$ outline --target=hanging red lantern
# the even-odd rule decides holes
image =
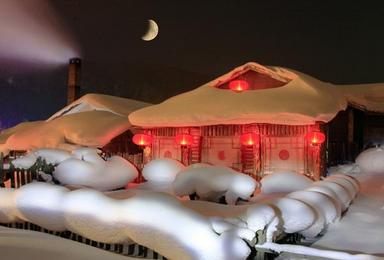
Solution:
[[[229,88],[234,91],[237,92],[241,92],[247,90],[249,87],[249,85],[247,81],[243,80],[234,80],[229,83]]]
[[[255,133],[245,133],[240,136],[240,143],[243,145],[247,146],[251,146],[259,142],[259,138],[260,138],[259,134]]]
[[[188,134],[178,134],[180,135],[176,135],[175,138],[176,143],[182,146],[187,146],[192,144],[193,140],[193,136]]]
[[[313,145],[321,145],[325,140],[326,139],[325,134],[317,130],[315,130],[310,132],[305,135],[305,139],[308,140],[306,141]]]
[[[133,143],[140,146],[149,146],[152,142],[152,136],[145,134],[135,134],[132,139]]]

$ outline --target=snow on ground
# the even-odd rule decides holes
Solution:
[[[1,259],[8,260],[53,260],[51,259],[60,260],[106,260],[121,260],[140,259],[138,258],[124,256],[109,252],[93,247],[70,240],[39,232],[14,229],[0,227],[0,245]]]
[[[203,200],[214,201],[218,202],[221,197],[225,195],[225,199],[228,204],[236,204],[238,199],[248,200],[259,184],[251,177],[243,173],[237,172],[230,168],[221,166],[200,166],[198,167],[190,167],[180,172],[173,183],[174,191],[176,195],[181,196],[190,195],[196,193],[199,198]]]
[[[261,180],[261,193],[265,194],[276,193],[286,193],[304,189],[309,186],[313,181],[301,174],[294,172],[277,172],[266,176]]]
[[[338,250],[350,252],[361,252],[369,254],[376,254],[384,256],[384,174],[370,174],[362,173],[358,175],[354,175],[360,182],[361,191],[350,207],[347,212],[340,221],[330,226],[324,236],[312,246],[316,248]]]

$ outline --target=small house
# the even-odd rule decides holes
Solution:
[[[144,147],[144,156],[147,161],[156,158],[171,158],[180,160],[187,165],[200,162],[227,166],[251,175],[257,179],[269,174],[280,171],[295,171],[306,175],[314,179],[319,179],[327,165],[348,160],[363,147],[364,139],[368,132],[384,136],[384,125],[364,125],[364,122],[383,120],[384,102],[384,84],[341,86],[326,83],[299,72],[281,67],[268,67],[253,63],[247,63],[212,81],[191,91],[170,98],[162,103],[134,111],[129,116],[129,122],[143,129],[142,133],[135,136],[134,142]]]

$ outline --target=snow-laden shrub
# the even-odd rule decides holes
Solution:
[[[313,183],[312,185],[317,186],[315,185],[319,186],[326,187],[330,189],[336,194],[335,198],[340,202],[342,212],[343,211],[345,211],[348,207],[353,198],[351,196],[347,190],[347,189],[342,186],[341,185],[331,181],[332,180],[328,180],[323,181],[318,181]]]
[[[63,204],[64,198],[68,191],[69,190],[61,186],[39,182],[29,185],[25,185],[16,191],[16,195],[15,206],[18,212],[17,217],[25,221],[31,222],[49,230],[56,231],[65,231]]]
[[[79,189],[69,193],[64,201],[63,206],[65,213],[65,222],[67,229],[93,240],[108,243],[131,243],[131,239],[126,235],[125,226],[121,223],[122,211],[118,200],[112,199],[95,190]]]
[[[324,186],[314,185],[312,185],[307,188],[304,190],[309,191],[318,192],[327,196],[332,200],[330,201],[334,204],[336,211],[337,216],[335,220],[335,221],[339,220],[341,216],[343,206],[337,195],[333,190],[328,187]]]
[[[23,169],[28,169],[32,167],[36,162],[37,160],[37,156],[32,153],[25,156],[23,156],[19,158],[12,160],[11,163],[14,167],[14,168]]]
[[[364,151],[360,153],[356,159],[356,162],[360,169],[361,169],[362,173],[369,174],[384,174],[384,148],[382,147],[378,147],[376,148],[371,148]]]
[[[0,223],[12,223],[18,221],[17,213],[15,205],[15,198],[16,194],[14,189],[0,188]]]
[[[86,154],[81,154],[81,159],[72,157],[60,163],[55,169],[53,173],[54,177],[62,184],[67,185],[84,186],[103,191],[111,190],[123,187],[128,183],[135,179],[138,175],[138,172],[135,166],[120,156],[113,156],[105,161],[96,153],[87,152]]]
[[[223,195],[228,204],[236,204],[238,199],[248,200],[257,187],[257,182],[251,177],[227,167],[217,166],[208,166],[204,167],[190,167],[180,172],[177,176],[173,184],[174,192],[178,196],[190,195],[196,193],[201,200],[214,201],[218,201]]]
[[[323,193],[315,191],[301,190],[288,194],[287,197],[299,200],[304,202],[308,204],[313,207],[316,211],[318,215],[324,216],[325,220],[325,224],[330,224],[337,220],[340,216],[340,211],[335,204],[333,199],[329,196]]]
[[[32,152],[36,157],[40,157],[44,159],[48,164],[56,165],[67,159],[71,157],[71,154],[68,152],[63,150],[55,149],[43,148],[45,149],[38,149]]]
[[[282,221],[283,231],[286,233],[294,233],[298,232],[303,231],[311,227],[315,222],[317,218],[316,213],[312,207],[301,201],[295,199],[287,198],[281,198],[272,202],[271,205],[277,208]]]
[[[151,161],[145,165],[142,171],[143,176],[147,181],[154,182],[173,182],[175,179],[178,173],[186,167],[180,162],[176,160],[167,158],[165,159],[156,159]]]
[[[357,195],[358,191],[353,183],[349,180],[345,178],[338,176],[335,175],[333,176],[328,177],[324,180],[334,182],[344,187],[345,188],[352,199]]]
[[[294,172],[279,172],[268,175],[261,179],[261,191],[263,194],[278,193],[287,193],[299,190],[304,189],[309,186],[313,181],[301,174]]]
[[[98,241],[109,243],[120,243],[133,241],[149,248],[170,259],[200,259],[204,260],[219,259],[229,259],[237,260],[246,259],[250,253],[249,245],[240,238],[245,237],[251,238],[254,234],[250,231],[242,228],[221,229],[221,235],[215,232],[211,220],[185,207],[177,198],[161,193],[150,193],[140,194],[126,199],[116,200],[106,197],[103,193],[93,190],[84,189],[61,193],[60,187],[47,184],[32,183],[25,185],[18,195],[20,200],[12,205],[14,210],[8,211],[16,214],[20,210],[17,206],[21,207],[25,219],[30,222],[49,227],[65,225],[66,229]],[[44,199],[35,198],[35,191],[45,195]],[[29,201],[26,197],[32,193],[34,198]],[[56,213],[57,208],[62,209],[60,217]],[[12,193],[20,192],[9,189],[4,189]]]

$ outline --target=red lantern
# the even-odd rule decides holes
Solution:
[[[144,134],[135,134],[132,139],[133,143],[140,146],[149,146],[152,142],[152,136]]]
[[[259,142],[259,138],[260,138],[259,134],[255,133],[245,133],[240,136],[240,140],[241,144],[247,146],[251,146]]]
[[[317,130],[309,132],[305,136],[306,141],[313,145],[320,145],[324,142],[326,138],[325,139],[325,134]]]
[[[192,144],[193,140],[193,136],[188,134],[178,134],[180,135],[176,135],[175,139],[176,143],[182,146],[187,146]]]
[[[249,87],[249,85],[247,81],[243,80],[234,80],[229,83],[229,88],[234,91],[237,92],[241,92],[247,90]]]

